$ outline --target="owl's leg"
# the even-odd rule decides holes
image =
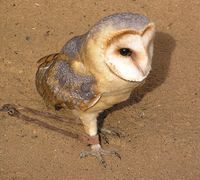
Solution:
[[[98,132],[97,123],[97,118],[98,114],[85,114],[81,116],[80,117],[80,118],[82,121],[87,134],[88,134],[93,141],[91,141],[91,151],[85,151],[81,152],[80,157],[82,158],[90,156],[95,156],[99,162],[104,166],[102,167],[106,167],[106,163],[103,157],[105,155],[114,155],[120,158],[121,158],[119,154],[116,150],[106,150],[102,149],[101,145],[100,144]]]

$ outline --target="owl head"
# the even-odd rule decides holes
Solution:
[[[106,78],[112,78],[112,76],[116,76],[126,81],[141,81],[146,78],[149,73],[151,69],[151,65],[153,53],[153,42],[155,31],[155,27],[154,23],[149,20],[146,16],[140,14],[134,13],[122,13],[109,16],[102,19],[96,24],[90,30],[87,35],[87,39],[85,43],[86,50],[86,54],[87,58],[85,63],[92,67],[91,69],[101,74],[106,74]]]

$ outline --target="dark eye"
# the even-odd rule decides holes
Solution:
[[[119,53],[123,56],[131,56],[132,55],[132,51],[128,48],[121,48],[120,50],[119,48]]]

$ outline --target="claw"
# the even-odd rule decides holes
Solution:
[[[92,148],[91,151],[84,151],[80,153],[80,158],[84,158],[90,156],[95,156],[96,158],[103,167],[106,168],[107,165],[105,159],[104,161],[103,155],[114,155],[118,157],[120,160],[121,158],[121,157],[119,153],[115,150],[103,150],[100,145],[101,144],[94,144],[96,145],[92,145],[91,148]]]
[[[99,134],[101,142],[103,142],[105,144],[109,144],[109,140],[105,133],[99,132]]]
[[[120,139],[120,137],[124,137],[125,136],[124,132],[123,132],[118,129],[112,128],[108,129],[106,128],[102,128],[100,131],[101,133],[105,135],[106,134],[107,134],[119,137]]]
[[[111,135],[111,136],[119,138],[124,137],[125,137],[125,136],[124,132],[123,132],[118,129],[112,128],[109,129],[105,128],[101,128],[99,131],[100,138],[103,143],[105,144],[109,144],[109,137],[108,139],[107,135]]]

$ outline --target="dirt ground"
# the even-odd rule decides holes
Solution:
[[[167,0],[163,1],[157,0],[103,0],[99,1],[85,0],[80,1],[66,0],[20,0],[6,1],[0,0],[0,105],[7,103],[19,104],[41,110],[47,110],[43,101],[36,91],[34,78],[37,67],[36,61],[43,56],[59,51],[63,45],[69,38],[87,31],[89,27],[102,17],[117,12],[127,11],[143,13],[152,19],[157,25],[157,31],[155,42],[155,54],[153,60],[153,69],[145,85],[134,91],[129,101],[116,106],[108,111],[104,124],[107,128],[111,126],[119,129],[125,133],[124,137],[109,137],[109,144],[103,144],[105,149],[114,148],[118,149],[122,157],[121,161],[114,157],[105,157],[108,165],[106,169],[102,168],[94,158],[79,159],[79,153],[85,149],[90,149],[85,144],[44,128],[10,117],[6,114],[0,113],[0,180],[14,179],[35,180],[54,179],[58,180],[79,179],[117,179],[121,180],[138,179],[171,179],[190,180],[200,179],[200,120],[199,116],[200,108],[200,63],[199,59],[200,53],[200,0],[185,1],[179,0]],[[65,124],[55,122],[51,120],[45,120],[54,126],[64,129],[70,128]]]

